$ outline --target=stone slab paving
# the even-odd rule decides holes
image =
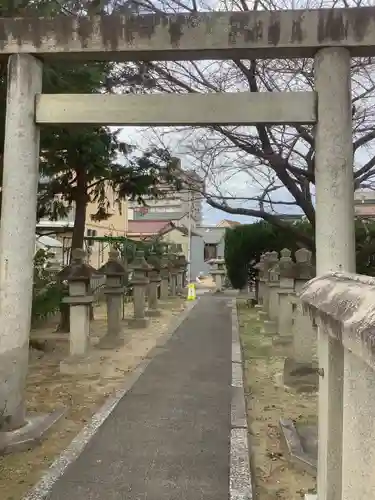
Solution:
[[[164,351],[153,359],[131,390],[123,398],[86,447],[77,460],[68,467],[64,474],[53,486],[47,498],[51,500],[70,500],[75,498],[93,500],[227,500],[229,483],[229,457],[231,385],[231,310],[229,301],[206,295],[200,298],[199,302],[166,345]]]

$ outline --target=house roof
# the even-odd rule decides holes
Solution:
[[[171,221],[169,225],[162,229],[159,233],[159,234],[164,235],[171,231],[175,229],[176,230],[187,236],[189,235],[189,231],[188,228],[183,225],[178,225],[178,226]],[[194,231],[196,230],[191,230],[191,235],[194,236],[202,236],[196,232]]]
[[[153,235],[158,233],[170,225],[171,221],[169,220],[146,220],[143,219],[139,220],[132,220],[128,221],[128,234]]]
[[[355,214],[356,216],[369,217],[375,217],[375,204],[372,204],[372,205],[364,203],[365,204],[360,204],[355,206]]]
[[[61,220],[53,221],[46,219],[42,219],[37,222],[36,227],[42,229],[46,228],[50,229],[60,229],[73,228],[74,224],[74,222],[73,221],[69,221],[65,219]]]
[[[178,226],[171,220],[167,221],[163,220],[132,220],[128,222],[128,236],[134,235],[138,235],[148,237],[159,235],[162,236],[175,229],[188,237],[189,231],[184,225]],[[201,236],[201,234],[192,229],[191,234],[194,236]]]
[[[226,228],[224,227],[208,226],[196,226],[195,231],[198,235],[202,236],[204,242],[210,244],[218,244],[224,237]]]
[[[50,236],[44,235],[42,235],[37,237],[36,243],[38,247],[43,248],[62,248],[63,244],[58,240],[57,239]]]
[[[235,227],[243,224],[239,223],[241,222],[226,219],[222,219],[217,225],[217,227],[222,227],[226,225],[230,227]]]
[[[134,220],[138,221],[142,220],[168,220],[166,221],[174,220],[178,220],[182,218],[186,215],[184,212],[148,212],[147,214],[141,215],[136,213],[134,216]]]

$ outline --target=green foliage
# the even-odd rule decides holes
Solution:
[[[287,248],[294,252],[303,245],[292,238],[290,233],[271,224],[263,221],[252,224],[239,226],[233,229],[227,229],[225,237],[225,259],[229,279],[233,287],[238,289],[244,286],[249,278],[254,277],[256,272],[253,266],[258,262],[262,253],[269,251],[275,251],[280,252],[283,248]],[[375,241],[375,221],[356,219],[356,239],[357,273],[375,276],[375,253],[371,251],[371,243]],[[313,238],[313,228],[306,220],[293,223],[297,230]]]
[[[255,274],[254,265],[259,261],[261,254],[267,251],[279,251],[286,247],[294,251],[297,247],[295,242],[291,240],[290,235],[284,231],[266,222],[262,221],[253,224],[243,225],[237,227],[233,229],[227,229],[225,236],[225,261],[229,280],[234,288],[239,289],[245,286],[248,280]]]
[[[34,257],[34,271],[33,288],[32,311],[32,322],[33,324],[46,319],[57,312],[59,308],[62,296],[62,289],[57,279],[48,269],[48,262],[53,254],[41,249],[37,251]]]

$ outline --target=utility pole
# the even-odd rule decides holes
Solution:
[[[188,282],[190,285],[191,281],[191,249],[192,227],[192,193],[190,189],[188,191],[188,260]]]

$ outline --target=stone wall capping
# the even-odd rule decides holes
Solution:
[[[302,289],[300,296],[304,309],[315,319],[320,326],[325,326],[328,334],[337,339],[351,352],[361,358],[375,370],[375,278],[357,274],[332,272],[315,278],[309,281]]]

